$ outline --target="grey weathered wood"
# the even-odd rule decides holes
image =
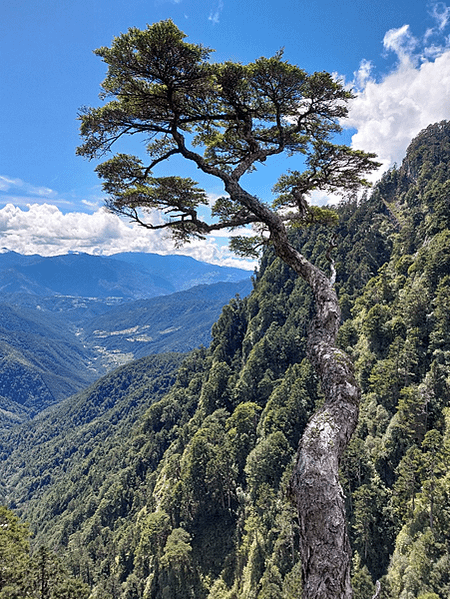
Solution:
[[[303,577],[303,588],[302,599],[351,599],[353,594],[350,581],[351,553],[347,531],[344,494],[339,481],[339,463],[356,427],[359,412],[360,390],[354,375],[353,364],[347,355],[335,345],[341,317],[337,296],[334,287],[334,268],[330,279],[295,249],[289,241],[286,229],[278,215],[268,211],[251,196],[240,190],[239,199],[266,224],[270,232],[270,239],[277,255],[308,283],[314,295],[316,312],[308,334],[308,355],[320,379],[325,399],[324,405],[313,415],[306,428],[299,444],[297,460],[291,483],[291,491],[298,510],[300,525],[300,548]],[[231,184],[227,189],[232,197],[238,190]]]
[[[309,421],[299,444],[297,460],[291,483],[291,489],[298,510],[300,525],[300,547],[303,577],[303,599],[349,599],[353,596],[350,580],[351,554],[347,532],[344,496],[339,480],[339,466],[342,455],[349,442],[358,420],[360,391],[354,375],[352,362],[344,352],[336,347],[336,338],[340,322],[340,312],[337,297],[331,281],[303,257],[275,242],[276,252],[302,276],[310,286],[315,297],[316,315],[308,334],[308,353],[318,375],[325,398],[324,405]]]

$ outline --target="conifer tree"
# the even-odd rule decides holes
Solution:
[[[223,229],[231,230],[252,225],[255,235],[233,237],[231,247],[240,254],[255,254],[261,245],[271,243],[277,255],[310,285],[315,299],[316,315],[309,332],[309,356],[322,382],[325,404],[310,420],[300,444],[298,461],[291,484],[300,519],[304,599],[348,599],[352,594],[350,583],[350,552],[346,528],[344,503],[338,476],[339,461],[355,428],[358,414],[359,392],[350,359],[335,344],[341,318],[335,288],[330,246],[331,277],[308,261],[290,240],[289,229],[317,222],[334,223],[334,212],[309,205],[307,199],[313,190],[341,193],[353,191],[368,183],[364,176],[377,166],[372,155],[333,143],[352,94],[327,72],[308,73],[284,60],[282,51],[270,58],[260,58],[249,64],[210,62],[210,49],[184,41],[185,35],[169,20],[140,29],[134,28],[114,39],[110,48],[104,47],[96,51],[108,66],[102,98],[110,100],[101,108],[88,108],[80,116],[83,142],[77,153],[90,159],[107,156],[123,137],[141,135],[145,141],[149,160],[119,152],[96,168],[108,197],[108,209],[150,230],[169,230],[177,244]],[[303,170],[290,170],[274,183],[275,200],[270,205],[245,189],[243,177],[279,154],[302,156]],[[179,156],[222,183],[225,194],[213,204],[209,221],[203,215],[209,196],[192,178],[154,175],[156,168]],[[161,218],[153,218],[156,210]]]
[[[87,599],[89,595],[88,587],[79,580],[70,576],[62,565],[58,557],[46,548],[41,546],[32,556],[30,552],[29,532],[28,526],[24,524],[7,508],[0,506],[0,599]]]
[[[26,593],[30,585],[28,569],[29,565],[29,534],[28,527],[19,521],[17,517],[5,507],[0,506],[0,598],[3,599],[19,598]]]

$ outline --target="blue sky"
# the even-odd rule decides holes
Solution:
[[[450,9],[443,2],[431,3],[414,0],[395,0],[385,3],[362,0],[270,0],[70,0],[15,0],[3,3],[0,11],[0,246],[25,253],[55,254],[75,250],[97,253],[109,253],[126,250],[168,252],[171,248],[170,242],[159,235],[138,231],[102,210],[102,194],[93,164],[75,156],[75,148],[79,143],[77,114],[82,105],[99,105],[99,86],[105,74],[105,65],[92,53],[95,48],[110,44],[112,39],[132,26],[143,28],[148,24],[170,17],[187,35],[189,40],[215,49],[214,59],[248,62],[262,55],[270,56],[283,47],[288,60],[311,72],[324,70],[337,73],[359,92],[351,107],[346,140],[354,146],[377,152],[385,168],[401,160],[409,141],[429,123],[450,117],[449,95],[450,91]],[[224,248],[224,239],[214,238],[203,244],[192,244],[181,251],[200,259],[231,264],[232,259]],[[259,180],[254,174],[255,190],[260,194],[270,190],[271,171],[270,165]],[[213,180],[207,190],[212,196],[220,194],[221,190]]]

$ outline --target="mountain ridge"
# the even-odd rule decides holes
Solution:
[[[209,344],[211,327],[224,304],[237,293],[246,294],[251,289],[250,272],[205,264],[184,256],[134,255],[126,254],[124,260],[91,256],[84,254],[70,254],[54,257],[26,256],[13,252],[0,253],[0,287],[2,291],[0,310],[0,426],[9,427],[36,414],[41,410],[86,387],[108,371],[124,363],[151,353],[173,351],[186,352],[202,344]],[[139,316],[147,312],[145,333],[131,335],[139,329],[138,323],[132,320],[137,301],[141,301]],[[155,269],[169,274],[172,281],[146,269],[157,262]],[[118,334],[113,322],[125,320],[122,336]],[[193,291],[172,291],[175,287],[193,289]],[[221,277],[229,282],[209,283]],[[103,334],[93,335],[100,325]],[[208,281],[199,289],[198,280]],[[85,327],[93,329],[85,335]]]
[[[216,282],[235,282],[250,277],[251,273],[243,269],[207,264],[186,256],[137,253],[120,253],[109,256],[99,256],[82,253],[73,253],[56,256],[45,257],[37,255],[28,256],[12,252],[0,253],[0,292],[6,294],[21,293],[25,292],[42,296],[57,295],[106,298],[114,296],[129,299],[140,299],[173,293],[200,284],[210,284]]]
[[[168,392],[154,401],[129,429],[102,417],[77,446],[80,457],[86,450],[86,460],[71,460],[59,438],[39,439],[35,421],[0,436],[5,458],[0,461],[0,490],[11,506],[32,525],[36,541],[58,548],[72,571],[89,583],[94,597],[125,599],[238,599],[298,598],[302,587],[298,545],[298,521],[287,491],[299,439],[309,417],[323,400],[317,378],[307,357],[307,332],[314,310],[313,299],[306,285],[268,248],[262,258],[250,296],[230,300],[214,325],[212,344],[186,355]],[[424,130],[413,142],[402,165],[387,172],[371,193],[336,207],[340,220],[336,227],[336,284],[343,315],[338,344],[351,356],[362,393],[359,425],[341,464],[341,483],[347,499],[348,528],[353,554],[354,599],[365,599],[375,594],[375,581],[379,579],[384,599],[447,599],[450,593],[450,510],[450,195],[450,123],[440,123]],[[293,244],[327,273],[330,229],[318,226],[292,232]],[[126,366],[116,395],[124,409],[134,396],[126,397]],[[47,418],[54,418],[53,426],[64,436],[64,419],[49,411],[40,423],[45,432]],[[140,372],[142,362],[129,365],[138,394]],[[101,443],[107,430],[112,448],[110,454]],[[31,459],[35,443],[39,459]],[[116,397],[111,387],[107,402]],[[76,411],[83,414],[83,398]],[[20,442],[12,440],[20,429]]]

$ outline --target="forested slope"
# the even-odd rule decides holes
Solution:
[[[239,282],[226,282],[197,286],[177,293],[135,301],[124,302],[69,296],[42,297],[29,295],[11,296],[8,303],[0,303],[0,429],[10,427],[34,417],[42,410],[85,388],[104,374],[125,363],[154,353],[187,352],[201,345],[209,345],[211,338],[211,328],[218,317],[224,304],[237,294],[247,295],[253,285],[249,277]]]
[[[305,340],[314,305],[306,286],[269,251],[264,254],[251,296],[232,300],[214,326],[211,346],[188,355],[170,390],[127,430],[127,442],[115,443],[113,452],[101,444],[93,454],[79,438],[76,468],[68,469],[71,460],[62,455],[35,489],[31,488],[38,462],[27,454],[28,481],[23,478],[20,447],[31,431],[23,434],[15,454],[5,455],[5,495],[20,515],[32,523],[37,540],[58,548],[74,574],[92,586],[94,598],[145,599],[185,598],[238,599],[298,598],[301,586],[295,512],[289,500],[288,482],[297,444],[310,413],[322,400],[316,377],[306,357]],[[382,597],[393,599],[447,599],[450,593],[450,411],[450,123],[442,123],[429,127],[414,140],[401,167],[390,170],[369,196],[340,206],[336,253],[337,285],[344,318],[339,341],[353,357],[363,393],[359,426],[342,465],[342,482],[347,495],[349,526],[354,554],[354,599],[365,599],[374,593],[374,580],[381,579]],[[296,244],[317,264],[327,270],[326,254],[330,231],[321,227],[296,232]],[[127,405],[126,385],[122,387],[121,400]],[[111,428],[108,439],[117,438]]]
[[[97,471],[96,477],[101,481],[108,472],[111,476],[116,472],[115,455],[118,451],[122,459],[129,432],[133,425],[152,403],[161,399],[174,382],[176,373],[184,354],[169,353],[150,356],[124,366],[102,378],[86,390],[62,402],[56,407],[39,415],[35,420],[2,432],[0,439],[0,478],[8,483],[6,490],[12,490],[11,497],[0,490],[4,502],[19,506],[25,503],[30,510],[46,491],[60,485],[61,490],[57,499],[60,503],[71,487],[67,478],[78,480],[74,496],[79,493],[87,463]],[[85,492],[95,492],[95,486],[91,488],[87,482]],[[44,519],[51,524],[49,514]]]
[[[442,123],[428,128],[412,142],[402,167],[387,174],[374,193],[387,207],[397,225],[390,259],[368,283],[353,303],[352,316],[341,329],[341,340],[354,358],[363,392],[362,412],[358,430],[343,468],[352,497],[349,501],[354,545],[358,553],[359,577],[364,579],[365,567],[377,578],[389,570],[384,585],[393,597],[408,599],[434,593],[443,598],[450,595],[450,514],[449,505],[450,411],[450,124]]]
[[[0,303],[0,428],[34,416],[43,409],[87,386],[95,380],[95,373],[90,368],[90,356],[81,342],[68,328],[66,322],[59,315],[44,314],[39,311],[19,307],[13,304]]]

